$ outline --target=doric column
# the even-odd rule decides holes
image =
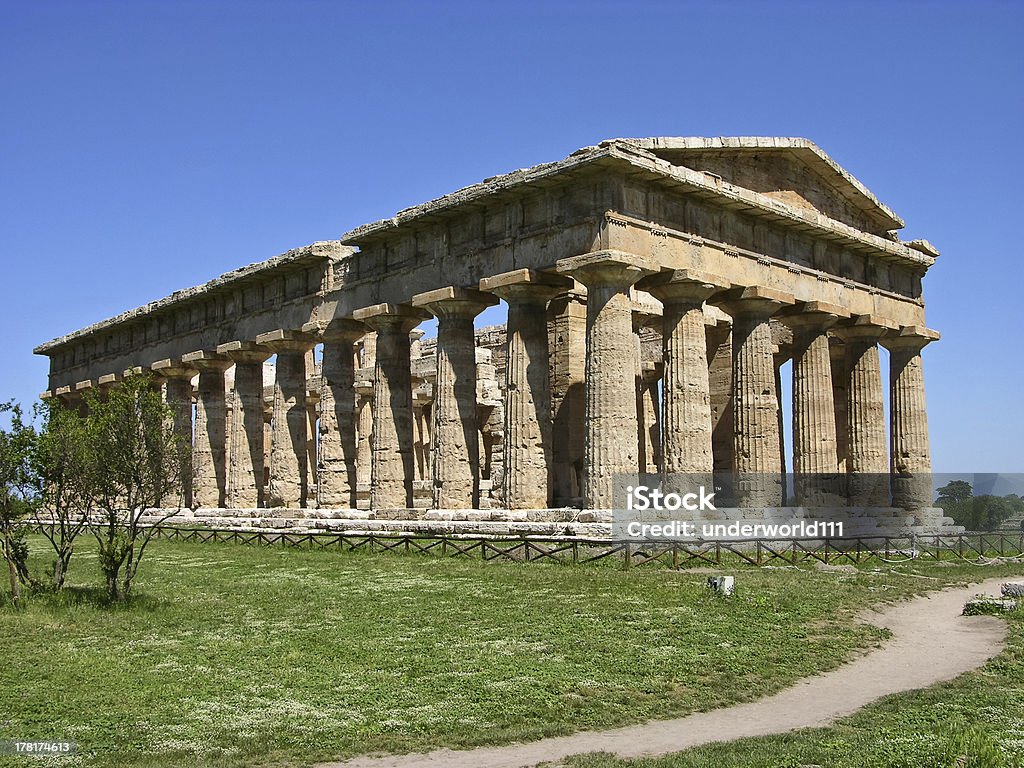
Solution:
[[[641,361],[637,389],[639,468],[643,473],[654,474],[660,472],[662,467],[661,406],[659,387],[663,374],[663,365],[659,362]]]
[[[226,499],[226,431],[225,372],[231,365],[231,360],[212,351],[199,351],[183,355],[182,363],[199,370],[193,452],[193,492],[194,504],[198,507],[224,507]]]
[[[376,343],[372,440],[371,509],[388,509],[411,508],[413,504],[413,480],[415,476],[413,457],[413,425],[409,331],[430,316],[421,310],[402,304],[378,304],[355,311],[352,317],[376,330]]]
[[[437,318],[438,326],[436,349],[436,382],[434,390],[432,452],[433,507],[443,509],[471,509],[479,506],[480,457],[476,397],[476,363],[474,318],[487,307],[499,303],[496,298],[480,291],[453,287],[447,287],[413,296],[412,305],[428,310]]]
[[[932,506],[931,471],[930,449],[921,352],[924,346],[940,338],[938,332],[919,326],[907,326],[896,332],[887,333],[880,341],[890,352],[891,464],[893,505],[908,510],[916,510]]]
[[[355,342],[367,332],[363,324],[344,318],[336,318],[328,326],[308,325],[303,327],[303,331],[315,336],[323,342],[321,369],[322,381],[320,393],[319,456],[317,479],[318,506],[322,508],[356,508],[358,445],[355,382]]]
[[[770,318],[781,307],[795,303],[791,295],[764,287],[751,287],[727,292],[712,298],[733,317],[732,354],[734,444],[733,469],[737,504],[743,507],[778,507],[783,502],[782,469],[778,415],[778,402]]]
[[[731,324],[723,321],[709,325],[709,319],[705,318],[705,325],[709,364],[708,371],[712,420],[712,443],[716,476],[723,477],[731,474],[733,465],[734,432],[733,428],[732,379],[732,343]]]
[[[264,506],[264,482],[265,478],[263,376],[263,364],[272,353],[252,342],[234,341],[217,347],[217,352],[234,361],[234,398],[229,440],[226,503],[228,507],[244,509]]]
[[[635,392],[636,367],[629,290],[636,281],[656,270],[653,262],[637,255],[611,250],[591,253],[559,260],[556,265],[558,272],[571,275],[587,287],[587,328],[585,389],[586,401],[586,432],[584,451],[584,501],[588,508],[609,509],[614,506],[614,480],[616,475],[636,476],[638,472],[637,415]]]
[[[372,478],[371,470],[372,464],[372,445],[371,441],[373,420],[372,408],[373,394],[373,382],[358,382],[355,389],[357,396],[357,460],[356,464],[357,474],[357,488],[364,485],[369,488]]]
[[[585,407],[584,386],[586,359],[586,296],[581,285],[555,297],[548,304],[548,337],[552,425],[551,474],[551,502],[555,507],[582,503],[582,474],[585,438]]]
[[[550,506],[552,489],[552,434],[548,331],[546,317],[546,307],[549,301],[572,287],[572,281],[564,277],[522,269],[481,280],[480,289],[496,294],[507,302],[504,429],[503,438],[503,499],[508,509],[542,509]]]
[[[849,376],[846,360],[846,343],[834,333],[829,339],[835,415],[837,456],[839,474],[844,477],[848,471],[849,424],[848,411],[848,386]]]
[[[172,420],[174,432],[186,447],[193,447],[193,412],[192,379],[198,371],[193,367],[186,365],[179,359],[165,359],[152,363],[151,370],[163,380],[163,400],[172,410]],[[190,469],[183,478],[182,503],[183,507],[191,507],[193,503],[192,493],[193,481],[193,473]]]
[[[306,400],[307,382],[307,353],[315,344],[315,338],[300,332],[288,330],[276,330],[257,336],[257,343],[276,355],[272,429],[269,503],[291,508],[304,507],[308,505],[308,448],[307,443],[308,417]]]
[[[682,474],[699,475],[697,483],[711,487],[714,462],[712,443],[712,420],[708,360],[703,303],[712,293],[729,287],[729,282],[720,277],[691,270],[674,270],[660,273],[644,280],[639,286],[663,302],[663,329],[662,334],[664,373],[663,377],[662,464],[665,478]]]
[[[428,422],[431,416],[430,406],[433,401],[432,391],[433,387],[429,382],[424,381],[414,387],[413,392],[414,455],[414,462],[417,480],[426,480],[432,478],[431,459],[431,443]]]
[[[835,331],[845,342],[846,351],[847,391],[847,485],[848,505],[856,507],[886,507],[890,505],[889,467],[881,369],[877,342],[890,324],[878,317],[862,315],[839,324]]]
[[[841,307],[821,302],[805,302],[795,309],[784,314],[779,318],[793,330],[792,381],[793,403],[792,420],[795,500],[797,505],[817,507],[837,505],[840,494],[836,429],[828,329],[842,317],[848,317],[849,313]]]

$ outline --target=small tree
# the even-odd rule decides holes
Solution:
[[[947,515],[955,520],[957,524],[965,527],[969,530],[976,530],[973,520],[974,509],[973,504],[973,489],[970,483],[962,480],[953,480],[937,490],[938,496],[936,506],[942,508]]]
[[[33,514],[38,507],[37,480],[32,467],[37,438],[34,428],[24,422],[20,407],[9,402],[0,404],[0,413],[10,413],[10,427],[6,430],[0,427],[0,545],[4,559],[7,565],[13,605],[20,604],[22,584],[30,582],[26,562],[27,549],[18,526],[20,520]]]
[[[62,589],[74,550],[76,540],[88,522],[91,502],[87,481],[89,477],[90,451],[85,419],[76,411],[67,408],[58,401],[50,401],[41,409],[44,416],[39,432],[37,449],[35,453],[35,472],[40,482],[41,510],[48,518],[50,523],[41,529],[55,551],[52,577],[54,589]]]
[[[155,527],[141,525],[141,519],[147,509],[160,507],[167,499],[177,498],[177,506],[155,521],[155,526],[180,510],[184,475],[188,465],[189,448],[174,431],[171,411],[154,388],[150,376],[128,376],[103,399],[94,395],[88,399],[87,438],[91,447],[87,483],[92,504],[102,519],[89,525],[99,544],[101,568],[105,577],[108,595],[113,601],[128,596],[145,550],[155,531]]]
[[[966,523],[962,523],[971,530],[984,531],[992,531],[998,529],[1004,522],[1015,514],[1017,508],[1011,500],[1005,497],[989,495],[983,495],[972,498],[971,508],[970,527]]]

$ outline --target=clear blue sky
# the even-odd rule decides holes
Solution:
[[[336,238],[351,228],[495,174],[555,159],[607,137],[667,135],[777,135],[810,137],[908,222],[903,238],[928,237],[944,254],[925,281],[929,323],[945,338],[925,351],[935,470],[944,471],[1020,471],[1022,364],[1022,137],[1024,133],[1024,4],[1015,3],[457,2],[33,2],[5,0],[0,5],[0,253],[3,269],[1,399],[31,400],[46,386],[46,360],[30,354],[35,344],[233,269],[315,240]]]

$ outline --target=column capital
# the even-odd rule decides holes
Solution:
[[[218,354],[228,357],[235,363],[262,363],[270,357],[271,353],[267,348],[250,341],[232,341],[217,346],[216,350]]]
[[[890,351],[899,350],[918,352],[926,345],[941,338],[938,332],[923,326],[904,326],[897,330],[889,330],[880,338],[880,343]]]
[[[406,334],[422,322],[430,318],[430,314],[422,309],[406,304],[381,303],[359,309],[352,313],[353,319],[363,323],[376,331],[392,329]]]
[[[138,376],[151,372],[146,368],[137,364],[136,366],[132,366],[126,369],[122,373],[122,377],[125,378],[132,376]]]
[[[425,309],[435,316],[441,319],[452,317],[474,317],[488,307],[498,304],[498,298],[488,293],[477,290],[451,286],[417,294],[412,297],[411,302],[412,306]]]
[[[67,385],[56,388],[54,391],[54,396],[58,398],[64,398],[72,396],[72,388],[68,385]]]
[[[664,372],[664,363],[660,361],[642,361],[640,366],[641,370],[641,376],[644,382],[651,383],[662,379]]]
[[[75,383],[73,387],[74,392],[79,393],[95,388],[96,384],[93,380],[89,379],[90,380],[85,380]]]
[[[801,302],[780,312],[777,319],[795,332],[804,330],[815,331],[824,331],[842,319],[851,317],[849,311],[841,306],[819,301],[810,301],[808,302]]]
[[[336,317],[328,321],[317,321],[304,324],[301,329],[302,333],[325,342],[342,342],[353,343],[369,332],[366,325],[350,318]]]
[[[316,338],[303,332],[286,329],[278,329],[257,335],[255,343],[264,347],[272,353],[291,352],[306,352],[316,344]]]
[[[117,384],[121,382],[123,378],[123,374],[117,373],[113,373],[109,374],[103,375],[98,378],[97,383],[98,388],[102,390],[108,390]]]
[[[836,335],[845,340],[852,340],[857,339],[877,342],[887,331],[899,329],[896,324],[878,315],[870,314],[861,314],[840,321],[835,328]]]
[[[776,313],[782,308],[795,304],[795,297],[791,294],[771,288],[762,286],[751,286],[734,288],[714,295],[709,298],[710,302],[720,306],[732,316],[742,315],[768,317]]]
[[[572,290],[574,284],[573,280],[565,276],[528,269],[520,269],[481,279],[479,285],[480,290],[495,294],[510,303],[515,302],[545,304],[557,295]]]
[[[637,283],[637,288],[648,292],[664,303],[678,302],[699,304],[715,293],[731,288],[731,282],[720,276],[693,269],[676,269],[662,271],[644,278]]]
[[[224,355],[220,354],[214,350],[201,350],[182,355],[181,362],[197,369],[201,372],[223,372],[232,365],[231,359]]]
[[[182,379],[190,379],[197,373],[197,369],[192,365],[185,364],[181,358],[170,358],[157,361],[151,364],[150,368],[152,372],[164,378],[169,379],[175,378]]]
[[[625,289],[634,284],[644,276],[658,272],[659,268],[655,261],[649,258],[628,252],[613,250],[603,250],[565,258],[558,260],[555,266],[556,272],[569,275],[589,287],[604,285]]]

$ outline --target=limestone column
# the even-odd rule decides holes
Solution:
[[[152,363],[151,370],[163,379],[163,400],[172,410],[172,420],[174,432],[185,446],[191,447],[193,443],[193,412],[192,379],[197,373],[196,368],[185,365],[180,359],[166,359]],[[193,481],[191,468],[183,477],[182,502],[183,507],[191,507],[193,503],[192,492]]]
[[[229,434],[226,505],[233,508],[255,508],[264,506],[263,362],[271,355],[268,351],[251,342],[233,341],[217,347],[217,352],[234,362],[234,408]]]
[[[931,470],[930,449],[921,350],[929,343],[939,338],[938,332],[919,326],[909,326],[882,336],[882,343],[890,352],[891,464],[893,505],[909,511],[932,507]]]
[[[270,484],[270,503],[290,508],[306,507],[309,501],[308,474],[308,448],[307,441],[308,417],[306,400],[307,384],[307,353],[314,345],[315,339],[307,334],[289,330],[277,330],[257,336],[257,343],[276,355],[271,451]]]
[[[372,439],[371,509],[410,509],[413,505],[413,481],[415,474],[413,451],[413,425],[409,331],[428,317],[427,313],[407,305],[379,304],[354,311],[353,318],[364,323],[376,331],[376,343]]]
[[[778,403],[770,317],[782,307],[794,303],[792,295],[764,287],[751,287],[732,291],[713,297],[733,318],[732,354],[734,445],[733,470],[737,505],[744,507],[778,507],[783,502],[782,469],[778,415]]]
[[[193,496],[196,507],[224,508],[226,498],[226,429],[225,372],[231,365],[231,360],[212,351],[198,351],[182,356],[182,362],[199,370],[193,454]]]
[[[615,507],[614,482],[616,478],[638,475],[637,414],[635,392],[635,349],[633,344],[632,307],[629,291],[636,281],[657,270],[651,260],[629,253],[609,250],[585,254],[560,260],[555,264],[558,272],[571,275],[587,287],[587,329],[585,386],[586,404],[586,427],[584,451],[584,502],[588,508],[609,509]]]
[[[429,406],[432,401],[432,397],[429,393],[431,385],[425,381],[414,388],[413,393],[414,454],[414,462],[417,480],[429,480],[432,476],[430,461],[431,445],[429,431],[427,425],[430,410]]]
[[[582,481],[585,435],[585,405],[584,386],[586,359],[586,332],[587,322],[586,299],[583,288],[574,288],[553,298],[548,304],[548,335],[552,425],[552,448],[551,453],[552,505],[565,506],[582,503]]]
[[[372,382],[360,382],[356,384],[357,402],[357,459],[356,463],[357,475],[357,489],[362,485],[368,489],[371,483],[372,447],[371,443],[373,419],[372,409],[373,389]]]
[[[487,307],[499,303],[495,297],[479,291],[454,287],[448,287],[413,296],[412,305],[428,310],[437,318],[438,328],[436,347],[436,382],[434,390],[432,452],[433,507],[443,509],[472,509],[479,506],[480,459],[476,396],[476,362],[474,318]]]
[[[836,430],[838,468],[841,476],[845,476],[848,471],[849,422],[848,413],[848,384],[849,376],[846,366],[846,344],[836,335],[829,337]]]
[[[691,270],[674,270],[660,273],[644,280],[639,286],[663,302],[663,323],[662,338],[664,371],[662,393],[662,466],[666,481],[676,476],[681,486],[711,486],[714,461],[712,438],[712,418],[709,373],[703,302],[714,293],[728,287],[728,282],[720,277]],[[679,475],[692,475],[686,479]]]
[[[848,317],[849,313],[841,307],[821,302],[806,302],[792,312],[783,314],[780,319],[793,330],[792,384],[793,400],[792,418],[795,502],[797,506],[818,507],[837,505],[839,499],[838,456],[828,329],[842,317]]]
[[[712,444],[716,477],[723,478],[732,473],[734,432],[733,428],[732,379],[732,345],[731,324],[723,321],[709,326],[707,317],[705,323],[705,331],[708,342],[708,371],[712,420]]]
[[[637,394],[639,461],[639,470],[649,474],[658,474],[662,468],[661,405],[659,394],[659,384],[663,376],[663,367],[661,363],[641,360]]]
[[[543,509],[550,507],[553,482],[551,396],[549,362],[549,343],[545,306],[557,295],[571,288],[572,281],[563,277],[524,269],[505,273],[481,280],[480,287],[504,299],[508,306],[505,346],[505,397],[503,443],[503,500],[508,509]]]
[[[318,506],[322,508],[356,508],[358,446],[355,381],[355,343],[367,330],[362,324],[345,318],[338,318],[325,327],[304,326],[303,330],[318,337],[323,343],[323,355],[321,364],[322,382],[320,394],[319,453],[317,480]]]
[[[881,368],[878,347],[878,341],[886,330],[886,323],[880,318],[863,315],[838,325],[836,333],[845,340],[847,381],[847,485],[848,505],[856,507],[886,507],[890,506],[889,467]]]

